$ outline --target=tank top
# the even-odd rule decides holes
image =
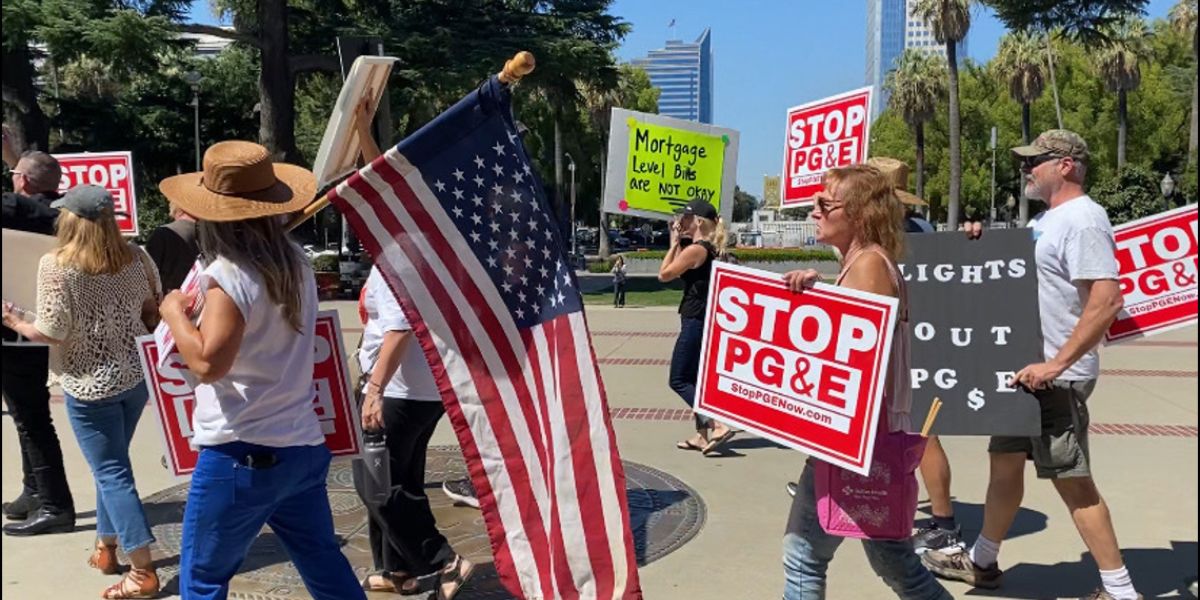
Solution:
[[[891,356],[888,373],[884,388],[884,407],[887,411],[889,432],[912,430],[910,416],[912,400],[910,377],[910,349],[907,292],[904,281],[894,263],[878,245],[871,245],[848,257],[836,281],[836,286],[840,284],[857,258],[868,252],[878,253],[885,261],[898,295],[898,309],[893,334]]]
[[[683,284],[683,295],[678,311],[681,316],[687,318],[704,318],[706,312],[709,286],[711,279],[712,266],[716,256],[716,251],[713,245],[706,241],[695,242],[707,250],[707,256],[704,262],[699,266],[684,272],[680,277]]]

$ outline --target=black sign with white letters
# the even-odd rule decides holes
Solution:
[[[1040,432],[1040,406],[1030,393],[1009,387],[1010,378],[1024,366],[1043,361],[1043,341],[1040,325],[1034,243],[1031,229],[987,230],[979,240],[968,240],[963,232],[911,234],[907,237],[907,253],[901,268],[908,289],[913,401],[911,416],[914,431],[920,431],[936,397],[943,402],[929,433],[943,435],[990,435],[1037,436]]]

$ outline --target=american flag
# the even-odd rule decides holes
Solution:
[[[641,599],[622,467],[576,281],[562,249],[561,236],[512,119],[510,91],[496,77],[338,186],[330,198],[348,218],[412,322],[461,445],[480,502],[500,579],[511,593],[524,599]]]

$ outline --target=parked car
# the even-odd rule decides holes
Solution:
[[[632,242],[628,238],[621,234],[621,232],[615,229],[609,229],[609,238],[610,246],[617,248],[628,248]]]

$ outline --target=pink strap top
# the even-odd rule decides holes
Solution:
[[[911,431],[910,415],[912,402],[910,375],[910,347],[907,294],[905,283],[894,263],[878,245],[870,245],[847,257],[835,284],[840,284],[857,258],[868,251],[879,254],[886,263],[898,296],[898,313],[893,334],[891,358],[884,390],[884,407],[887,411],[889,431]]]

